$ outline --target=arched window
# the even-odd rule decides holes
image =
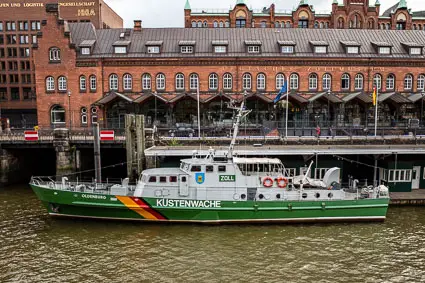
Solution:
[[[386,82],[386,88],[387,90],[391,90],[394,89],[395,81],[395,76],[393,74],[389,74],[387,77]]]
[[[214,73],[209,75],[209,89],[214,90],[218,89],[218,75]]]
[[[353,29],[362,28],[362,22],[360,16],[358,14],[354,14],[351,18],[350,20],[349,27]]]
[[[343,74],[341,78],[341,89],[342,89],[346,90],[350,88],[350,76],[347,74]]]
[[[262,21],[261,24],[261,28],[266,28],[267,26],[267,22],[266,21]]]
[[[166,81],[165,81],[166,79],[164,74],[160,73],[161,74],[157,74],[156,79],[156,89],[159,90],[164,90],[165,88]]]
[[[80,92],[81,91],[86,91],[87,87],[86,82],[86,78],[84,75],[80,76],[79,81]]]
[[[213,22],[213,27],[216,28],[218,27],[218,22],[216,21]]]
[[[62,60],[61,59],[60,49],[56,47],[51,47],[49,50],[49,60],[54,62],[58,62]]]
[[[296,74],[291,74],[290,79],[290,88],[291,90],[295,90],[299,88],[299,76]]]
[[[374,29],[375,26],[374,21],[373,19],[369,19],[368,22],[368,29]]]
[[[53,77],[51,76],[50,76],[46,78],[46,91],[54,91],[55,89],[55,81]]]
[[[207,21],[204,21],[203,23],[203,27],[206,28],[208,27],[208,25]]]
[[[373,85],[374,89],[376,87],[379,91],[382,87],[382,76],[379,74],[375,74],[373,80]]]
[[[92,91],[96,91],[97,87],[97,80],[95,75],[91,75],[90,78],[90,90]]]
[[[224,25],[223,21],[220,21],[219,23],[219,27],[222,28],[224,27]]]
[[[196,28],[197,26],[196,21],[192,21],[192,28]]]
[[[339,29],[343,29],[344,27],[344,20],[341,16],[339,19],[338,17],[337,28]]]
[[[97,123],[98,119],[97,119],[98,117],[97,112],[98,112],[96,107],[91,107],[91,120],[92,124],[95,123]]]
[[[317,28],[315,29],[319,28],[319,23],[320,22],[316,21],[314,23],[314,28]]]
[[[50,113],[51,119],[51,123],[54,124],[58,124],[65,123],[65,111],[63,107],[58,105],[56,105],[52,107]]]
[[[125,74],[123,77],[123,86],[124,90],[131,90],[132,88],[132,76],[129,74]]]
[[[58,79],[58,90],[61,91],[66,91],[67,89],[67,81],[66,77],[62,76],[61,75]]]
[[[420,24],[418,24],[418,30],[422,30],[422,25]]]
[[[245,73],[243,76],[243,89],[246,90],[251,89],[252,86],[251,81],[251,75],[249,73]]]
[[[111,74],[109,77],[109,89],[112,90],[118,90],[118,76],[115,74]]]
[[[329,22],[325,22],[325,29],[329,28]]]
[[[251,25],[252,28],[255,28],[255,22],[256,21],[252,20]]]
[[[264,90],[266,87],[266,78],[265,74],[261,73],[257,75],[257,90]]]
[[[142,89],[145,90],[150,90],[151,88],[151,75],[149,74],[143,74],[142,77]]]
[[[285,78],[284,74],[280,73],[276,75],[276,89],[280,90],[283,86],[285,83]]]
[[[314,90],[318,89],[317,88],[317,75],[315,74],[310,74],[309,77],[309,89]]]
[[[279,28],[280,27],[280,23],[281,22],[277,21],[275,23],[275,28]]]
[[[417,85],[417,90],[419,90],[423,91],[425,88],[425,76],[422,74],[418,76]]]
[[[409,90],[413,89],[412,88],[413,82],[413,76],[409,74],[405,76],[404,83],[404,89]]]
[[[284,28],[285,28],[285,22],[283,20],[281,23],[281,27]]]
[[[226,73],[225,75],[224,73],[223,80],[223,88],[227,90],[232,89],[232,75],[228,73]]]
[[[292,22],[288,21],[286,23],[286,28],[291,28],[291,23]]]
[[[321,29],[325,28],[324,27],[324,26],[323,22],[320,22],[319,27]]]
[[[194,90],[198,89],[199,83],[199,79],[197,74],[191,74],[190,77],[190,89]]]
[[[324,90],[328,90],[331,89],[331,85],[332,79],[330,74],[324,74],[322,80],[322,86]]]
[[[416,24],[413,24],[413,30],[416,30],[417,28]]]
[[[228,28],[230,27],[230,22],[229,21],[225,21],[225,27]]]
[[[357,90],[362,90],[363,88],[363,81],[364,79],[362,74],[357,74],[355,77],[354,88]]]
[[[197,27],[200,28],[202,27],[202,21],[198,21],[197,23]]]
[[[83,125],[87,125],[88,121],[87,116],[87,108],[83,107],[82,107],[80,111],[81,117],[81,124]]]
[[[184,90],[184,75],[180,73],[176,75],[175,82],[175,86],[177,90]]]

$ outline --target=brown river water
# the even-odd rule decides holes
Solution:
[[[425,207],[391,207],[385,223],[373,223],[286,225],[224,225],[220,226],[155,224],[85,220],[57,219],[49,217],[27,185],[0,189],[0,282],[316,282],[425,282]]]

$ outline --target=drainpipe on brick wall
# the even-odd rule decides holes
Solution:
[[[103,98],[104,92],[104,57],[101,57],[101,91],[102,91],[101,95]],[[103,107],[103,127],[106,128],[106,107]]]

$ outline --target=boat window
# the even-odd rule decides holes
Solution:
[[[220,165],[218,167],[218,172],[226,172],[226,166]]]
[[[169,182],[177,182],[177,176],[170,176],[169,178]]]
[[[165,183],[166,181],[166,176],[160,176],[159,179],[160,183]]]
[[[149,178],[149,182],[156,182],[156,176],[150,176]]]
[[[201,170],[201,166],[199,165],[192,165],[191,170],[191,172],[200,172]]]
[[[207,165],[206,168],[206,172],[213,172],[214,170],[214,166],[212,165]]]
[[[184,182],[186,182],[186,176],[182,176],[184,177],[181,177],[181,181]]]

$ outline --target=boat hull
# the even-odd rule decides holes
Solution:
[[[280,222],[314,222],[383,221],[386,216],[389,200],[388,198],[349,200],[310,201],[225,201],[183,200],[156,198],[141,198],[129,196],[119,196],[104,194],[94,194],[50,189],[31,184],[31,187],[51,215],[56,216],[122,220],[133,220],[163,222],[234,223],[248,222],[255,223]]]

